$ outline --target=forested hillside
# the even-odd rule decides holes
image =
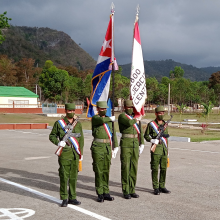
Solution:
[[[6,39],[0,46],[0,55],[6,55],[15,62],[19,62],[21,59],[26,58],[35,60],[34,66],[44,67],[43,66],[47,60],[51,60],[56,66],[61,66],[66,67],[70,66],[75,67],[79,70],[85,70],[89,69],[94,70],[96,63],[94,59],[77,44],[66,33],[48,28],[27,27],[21,26],[11,26],[10,29],[4,29],[3,32],[6,38]],[[189,79],[192,81],[208,81],[212,73],[220,71],[220,67],[209,67],[199,68],[189,65],[176,62],[171,59],[155,61],[144,61],[146,77],[156,77],[156,79],[160,81],[164,76],[169,77],[170,71],[174,69],[176,66],[180,66],[184,71],[184,78]],[[120,65],[122,68],[122,76],[130,77],[131,64]]]
[[[7,39],[0,45],[0,55],[6,55],[12,59],[16,62],[24,58],[31,58],[35,60],[35,65],[42,67],[46,60],[52,60],[55,65],[70,66],[74,66],[80,69],[95,69],[96,61],[77,44],[66,33],[48,28],[44,28],[17,26],[11,26],[10,29],[5,29],[3,32]]]
[[[212,73],[219,71],[220,71],[220,67],[214,67],[198,68],[191,65],[184,64],[168,59],[169,60],[155,61],[144,61],[146,78],[147,77],[155,77],[159,80],[160,80],[165,76],[169,77],[170,70],[174,70],[175,66],[180,66],[184,71],[184,78],[189,79],[192,81],[208,81]],[[131,65],[132,64],[127,64],[125,65],[121,65],[122,69],[123,69],[122,74],[125,76],[130,77]]]

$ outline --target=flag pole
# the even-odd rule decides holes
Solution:
[[[112,65],[111,63],[112,67],[112,116],[114,116],[114,98],[115,84],[114,86],[115,82],[114,83],[115,79],[115,75],[114,58],[114,12],[115,12],[114,10],[115,6],[113,2],[112,1],[111,8],[112,24],[112,50],[111,59]],[[114,122],[112,122],[112,129],[113,133],[112,138],[112,148],[114,149],[115,145],[114,147],[114,129],[115,131],[114,126]]]
[[[137,10],[136,15],[135,24],[137,21],[139,25],[139,14],[140,8],[138,3],[136,10]],[[139,124],[140,133],[142,130],[142,124],[140,119]],[[139,135],[139,147],[141,144],[141,135]],[[142,117],[143,116],[139,117],[142,118]],[[139,156],[140,158],[140,155]]]

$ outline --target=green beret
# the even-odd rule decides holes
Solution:
[[[65,106],[65,110],[75,110],[75,104],[73,103],[66,103]]]
[[[159,107],[155,108],[155,113],[162,112],[166,111],[165,110],[163,106],[157,106]]]
[[[96,103],[97,107],[102,108],[108,108],[108,106],[106,101],[97,101]]]
[[[127,107],[133,107],[133,103],[132,100],[125,100],[124,105]]]

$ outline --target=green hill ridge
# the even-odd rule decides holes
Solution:
[[[4,32],[6,39],[0,47],[0,54],[4,54],[15,61],[18,61],[23,58],[32,58],[36,60],[35,63],[42,67],[46,60],[52,60],[55,65],[70,66],[74,66],[80,69],[95,69],[96,61],[86,52],[77,44],[72,40],[70,36],[63,32],[47,28],[28,27],[22,26],[12,26],[8,29],[4,30]]]
[[[81,70],[94,69],[96,65],[96,61],[84,50],[77,44],[66,33],[48,28],[44,28],[20,26],[12,26],[8,29],[3,30],[4,35],[6,36],[6,40],[0,45],[0,55],[5,54],[16,62],[24,58],[34,58],[36,66],[42,67],[46,60],[52,60],[56,66],[74,66]],[[185,72],[183,77],[195,81],[208,81],[212,73],[220,71],[220,67],[210,67],[198,68],[194,66],[180,63],[168,58],[167,60],[154,61],[144,61],[146,77],[155,77],[159,80],[165,76],[169,77],[170,70],[174,70],[175,66],[180,66]],[[122,68],[122,75],[130,78],[131,64],[120,65]]]
[[[210,67],[198,68],[191,65],[184,64],[177,62],[176,62],[171,59],[166,59],[168,60],[154,61],[144,61],[145,71],[146,78],[147,77],[156,77],[159,81],[163,76],[169,77],[170,70],[174,70],[175,66],[179,66],[185,71],[184,76],[184,78],[190,79],[192,81],[208,81],[212,73],[219,71],[220,71],[220,67]],[[126,65],[121,65],[122,69],[122,74],[127,77],[130,77],[131,65],[132,64],[124,64]]]

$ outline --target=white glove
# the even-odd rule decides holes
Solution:
[[[112,117],[109,117],[112,122],[115,122],[115,116],[110,116]]]
[[[157,139],[151,139],[151,141],[150,142],[157,145],[158,143],[159,145],[159,140]]]
[[[142,143],[139,147],[139,156],[143,151],[144,149],[144,145]]]
[[[66,143],[65,141],[60,141],[58,144],[58,146],[65,147]]]
[[[141,117],[137,118],[136,119],[138,122],[141,121]]]
[[[81,155],[81,159],[79,159],[79,161],[83,161],[83,155]]]
[[[117,153],[119,149],[117,146],[115,149],[114,147],[114,150],[112,152],[112,158],[116,158]]]

